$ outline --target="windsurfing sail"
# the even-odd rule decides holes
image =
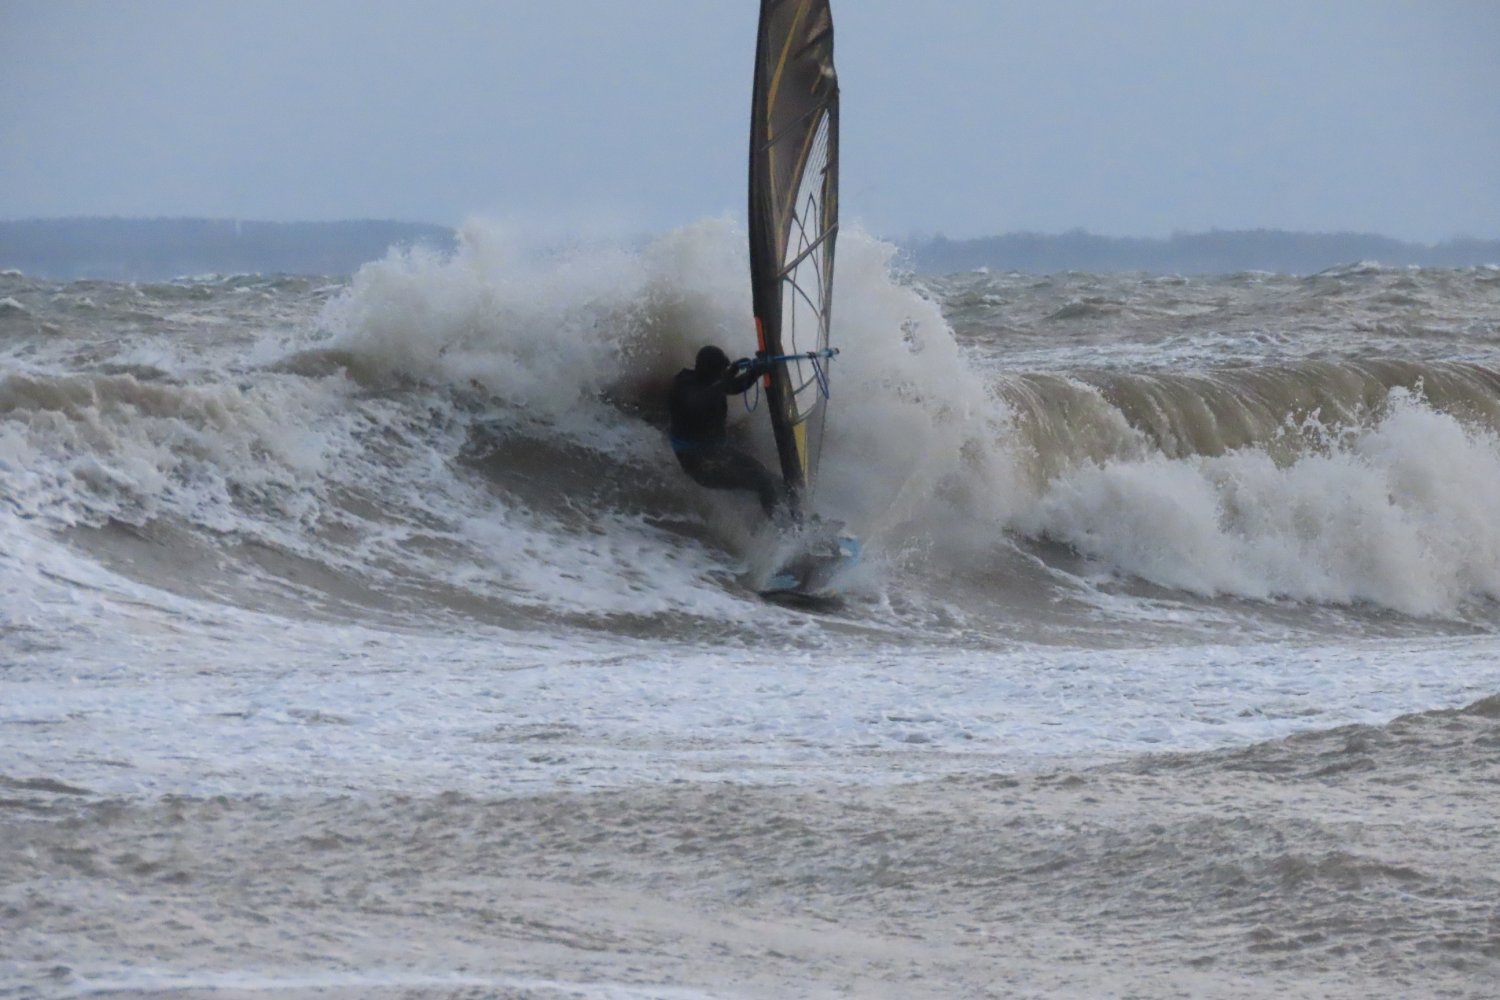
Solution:
[[[833,26],[828,0],[761,0],[749,149],[749,242],[753,300],[761,355],[777,360],[766,378],[768,406],[790,501],[799,512],[810,499],[820,455],[828,394],[829,328],[837,218],[838,124],[839,93],[833,61]]]

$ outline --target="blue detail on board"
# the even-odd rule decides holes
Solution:
[[[769,578],[760,590],[761,596],[780,597],[830,598],[841,593],[845,575],[859,563],[862,553],[861,543],[851,535],[841,533],[814,540],[812,544],[790,556]]]

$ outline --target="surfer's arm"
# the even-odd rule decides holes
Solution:
[[[721,380],[726,395],[735,395],[745,392],[754,384],[755,380],[770,370],[771,362],[763,357],[739,359],[731,365]]]

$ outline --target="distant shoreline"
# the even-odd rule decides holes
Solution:
[[[66,218],[60,219],[0,220],[0,270],[15,269],[31,276],[62,280],[164,281],[189,275],[264,273],[338,276],[351,274],[363,264],[383,257],[392,245],[426,245],[451,250],[456,239],[450,227],[382,220],[322,222],[271,222],[191,218],[126,219],[122,218]]]
[[[424,245],[450,251],[455,244],[455,231],[445,226],[380,220],[320,222],[271,222],[192,218],[67,218],[0,221],[0,269],[55,280],[161,281],[196,274],[276,273],[335,276],[352,274],[364,263],[381,258],[392,245]],[[954,241],[941,236],[903,242],[904,263],[921,273],[949,273],[983,268],[1044,274],[1068,271],[1179,274],[1266,272],[1308,274],[1357,261],[1375,261],[1388,266],[1464,267],[1500,264],[1500,240],[1456,239],[1429,245],[1358,233],[1305,233],[1265,229],[1176,234],[1168,238],[1109,237],[1078,230],[1061,234],[1018,233]]]
[[[1454,239],[1431,245],[1360,233],[1307,233],[1262,229],[1179,233],[1167,238],[1108,237],[1078,231],[1057,235],[1025,233],[951,241],[940,236],[906,245],[914,268],[923,273],[949,273],[984,268],[1035,273],[1078,272],[1185,274],[1265,272],[1305,275],[1356,262],[1373,261],[1387,266],[1458,267],[1500,265],[1500,240]]]

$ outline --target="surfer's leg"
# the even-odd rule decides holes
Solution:
[[[735,458],[744,463],[741,467],[749,488],[755,491],[766,517],[771,520],[777,519],[782,497],[782,493],[775,479],[765,467],[754,457],[744,453],[739,453]]]
[[[682,467],[699,484],[712,489],[743,490],[755,492],[767,517],[774,519],[781,504],[781,492],[773,476],[754,456],[733,447],[720,447],[710,451],[680,455]]]

